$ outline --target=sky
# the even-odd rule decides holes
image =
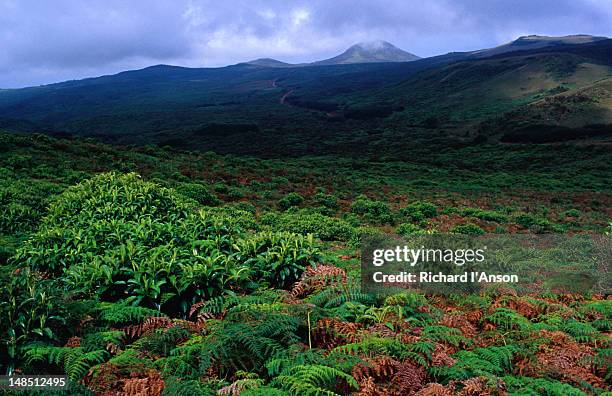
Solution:
[[[270,57],[289,62],[306,62],[328,58],[339,54],[351,45],[361,41],[386,40],[403,49],[423,57],[451,52],[490,48],[529,34],[550,35],[586,34],[612,36],[612,0],[300,0],[146,0],[52,0],[0,0],[0,88],[16,88],[102,75],[159,64],[169,64],[192,67],[217,67],[263,57]]]

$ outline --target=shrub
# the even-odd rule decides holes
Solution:
[[[268,213],[261,218],[262,224],[271,226],[275,229],[304,235],[311,234],[322,240],[340,240],[344,241],[348,240],[353,236],[354,228],[348,223],[340,219],[323,215],[319,213],[309,213],[306,211],[302,210],[294,213],[281,213],[283,214]]]
[[[337,197],[331,194],[326,194],[321,192],[316,194],[315,193],[314,199],[316,203],[327,208],[336,210],[337,208],[338,210],[338,201]]]
[[[280,199],[278,203],[280,208],[285,210],[291,207],[299,206],[304,200],[304,199],[300,194],[293,192],[291,192],[284,197]]]
[[[530,228],[537,232],[543,232],[551,229],[552,225],[551,225],[550,221],[545,218],[539,217],[531,214],[525,213],[521,213],[516,215],[513,220],[518,224],[525,228]]]
[[[286,288],[298,280],[304,270],[308,266],[317,264],[320,259],[320,252],[311,235],[304,236],[286,232],[262,232],[248,238],[240,240],[235,244],[236,258],[254,271],[255,278],[262,278],[275,287]]]
[[[263,253],[270,268],[259,266],[254,269],[234,253],[235,246],[251,243],[262,245],[261,236],[249,237],[244,230],[252,219],[252,214],[231,208],[215,208],[194,212],[192,203],[174,191],[142,180],[135,174],[121,175],[111,173],[102,174],[69,189],[61,195],[52,206],[39,231],[17,252],[15,263],[61,276],[63,287],[80,295],[96,297],[109,301],[127,298],[134,304],[185,312],[193,302],[219,295],[230,289],[237,290],[251,287],[251,282],[272,277],[275,281],[289,279],[313,258],[300,248],[306,243],[295,235],[294,241],[300,249],[292,248],[290,235],[268,236],[269,241],[263,244]],[[265,271],[279,272],[273,277]],[[291,268],[291,276],[286,274],[286,268]]]
[[[419,222],[425,219],[435,217],[437,214],[437,206],[433,203],[418,201],[420,202],[414,202],[403,208],[400,211],[401,214],[409,218],[414,222]]]
[[[456,226],[451,229],[451,233],[465,234],[472,235],[480,235],[485,234],[485,231],[480,227],[479,226],[472,223],[467,223],[465,224]]]
[[[581,212],[579,210],[575,209],[569,209],[563,213],[563,217],[567,218],[570,217],[577,218],[581,216]]]
[[[359,195],[351,206],[351,212],[361,215],[368,221],[375,224],[392,224],[394,221],[392,213],[387,204],[381,201],[371,200],[363,195]]]
[[[198,183],[180,183],[175,186],[175,188],[178,192],[183,195],[194,200],[203,205],[210,206],[214,206],[218,205],[221,201],[203,185]]]
[[[397,227],[396,232],[399,235],[405,236],[413,234],[421,234],[425,232],[425,230],[414,224],[410,223],[402,223]]]
[[[358,227],[355,231],[350,241],[351,246],[360,247],[365,239],[373,237],[379,237],[385,235],[380,229],[374,227],[370,227],[364,226],[366,227]]]

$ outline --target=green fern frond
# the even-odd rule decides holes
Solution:
[[[319,396],[336,396],[337,394],[330,389],[334,389],[339,380],[344,380],[351,388],[358,389],[358,382],[351,376],[337,369],[331,367],[320,365],[297,365],[289,368],[273,380],[272,384],[286,390],[292,395]]]
[[[46,359],[48,363],[63,368],[70,379],[76,382],[80,380],[87,372],[92,367],[103,362],[109,353],[104,350],[98,350],[86,352],[80,347],[75,348],[63,347],[35,347],[26,351],[25,355],[26,361],[30,364],[42,361]]]

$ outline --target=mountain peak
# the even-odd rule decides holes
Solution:
[[[335,57],[314,63],[320,65],[339,64],[362,63],[387,62],[406,62],[420,59],[415,55],[400,49],[388,42],[383,40],[375,40],[371,41],[361,42],[353,45],[341,54]]]
[[[393,48],[398,49],[394,45],[386,41],[382,40],[372,40],[374,41],[369,41],[361,42],[354,44],[351,48],[355,47],[356,48],[360,48],[364,50],[370,51],[374,51],[379,50],[386,48]]]
[[[290,64],[271,58],[257,58],[259,59],[252,60],[248,62],[246,62],[246,64],[265,67],[283,67],[290,66]]]

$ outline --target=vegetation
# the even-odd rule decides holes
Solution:
[[[428,296],[406,292],[384,298],[359,291],[357,251],[363,235],[394,232],[404,235],[451,231],[456,233],[573,231],[605,232],[609,227],[609,194],[602,190],[601,170],[586,171],[580,180],[566,173],[554,182],[567,191],[552,193],[539,180],[541,168],[515,174],[528,190],[515,195],[499,185],[503,173],[490,169],[492,177],[471,179],[439,166],[367,162],[367,170],[354,160],[321,158],[316,162],[300,159],[273,160],[174,151],[162,148],[109,146],[86,140],[59,140],[40,135],[26,136],[0,134],[3,154],[0,158],[1,277],[0,302],[2,345],[0,359],[2,372],[68,374],[71,394],[145,394],[149,395],[218,394],[264,395],[381,394],[511,394],[590,395],[610,391],[610,330],[612,326],[612,306],[600,296],[532,295],[521,297],[496,293],[468,296]],[[438,176],[432,189],[406,176],[418,168]],[[459,177],[467,181],[463,187],[454,186]]]
[[[596,293],[571,294],[548,290],[528,292],[502,287],[468,295],[427,295],[408,290],[384,296],[360,289],[360,247],[369,236],[419,238],[426,234],[534,234],[539,233],[611,235],[612,153],[606,140],[610,135],[610,39],[594,43],[480,57],[461,53],[411,62],[274,68],[243,64],[219,69],[191,69],[160,66],[110,76],[28,89],[0,91],[0,126],[11,132],[0,132],[0,372],[68,375],[67,395],[455,395],[605,395],[612,391],[612,300]],[[548,250],[525,264],[544,272],[570,265]]]

